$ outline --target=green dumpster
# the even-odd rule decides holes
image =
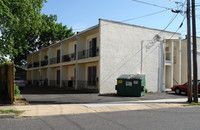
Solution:
[[[117,95],[124,96],[130,96],[139,97],[144,95],[145,93],[145,75],[133,74],[126,74],[119,76],[117,79],[117,86],[116,84]]]

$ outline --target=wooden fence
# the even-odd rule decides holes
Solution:
[[[8,102],[12,104],[14,101],[14,62],[13,62],[6,64],[7,63],[0,64],[0,97],[3,101],[4,102]]]

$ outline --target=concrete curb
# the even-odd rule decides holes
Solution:
[[[15,114],[0,114],[0,119],[5,118],[15,118]]]

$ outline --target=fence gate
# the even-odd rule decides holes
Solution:
[[[5,103],[5,101],[9,101],[9,103],[13,103],[14,99],[14,62],[12,62],[7,64],[3,63],[5,64],[0,64],[0,99],[4,101]]]

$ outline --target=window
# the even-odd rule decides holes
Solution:
[[[60,63],[60,50],[61,49],[57,50],[57,63]]]
[[[88,57],[94,57],[98,54],[96,54],[97,46],[97,38],[92,38],[92,39],[88,41]]]

